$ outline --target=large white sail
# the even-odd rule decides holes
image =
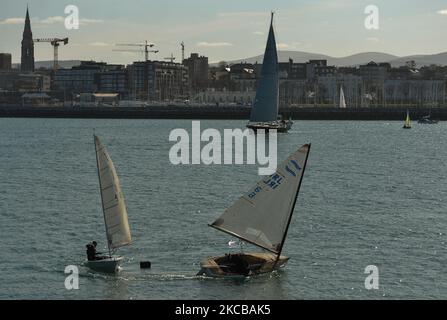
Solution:
[[[104,217],[109,248],[113,249],[130,244],[131,240],[130,228],[129,228],[127,211],[123,194],[121,190],[119,179],[112,161],[106,149],[102,144],[97,136],[94,136],[100,188]]]
[[[346,104],[345,97],[342,85],[340,88],[340,100],[339,107],[342,108],[346,108]]]
[[[211,226],[225,232],[277,254],[280,253],[282,245],[293,211],[306,163],[310,145],[304,145],[294,153],[278,167],[276,172],[270,176],[264,178],[240,198],[217,219]]]

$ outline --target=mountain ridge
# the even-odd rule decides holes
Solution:
[[[405,65],[406,61],[414,60],[418,67],[434,64],[441,65],[447,65],[447,52],[443,52],[435,54],[419,54],[404,56],[398,56],[381,52],[363,52],[342,57],[333,57],[328,55],[322,54],[299,51],[284,51],[278,50],[278,58],[280,62],[287,62],[290,58],[297,63],[303,63],[312,60],[324,59],[328,61],[328,65],[333,65],[338,67],[357,66],[362,64],[366,64],[372,61],[379,63],[382,62],[389,63],[394,67]],[[239,59],[227,62],[229,64],[233,64],[242,62],[253,63],[262,63],[263,55],[256,56],[244,59]]]
[[[432,65],[430,64],[443,65],[447,65],[447,52],[443,52],[435,54],[417,54],[405,56],[398,56],[381,52],[363,52],[341,57],[335,57],[323,54],[298,51],[286,51],[278,50],[278,58],[280,62],[287,62],[290,58],[297,63],[302,63],[314,60],[322,59],[327,60],[328,65],[340,67],[355,66],[368,63],[372,61],[379,63],[384,62],[390,63],[394,67],[405,65],[406,61],[414,60],[418,67]],[[253,63],[262,63],[263,55],[260,55],[243,59],[227,61],[228,64],[234,64],[242,62]],[[60,60],[59,65],[63,68],[70,68],[77,65],[80,65],[80,60]],[[52,60],[46,61],[35,61],[35,68],[38,69],[42,67],[47,68],[52,68],[53,64]],[[15,63],[12,65],[16,68],[21,64]],[[210,65],[214,66],[218,65],[218,63],[210,63]]]

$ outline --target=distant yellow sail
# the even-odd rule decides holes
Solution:
[[[411,121],[408,110],[407,109],[407,114],[405,122],[405,125],[403,126],[407,127],[411,127]]]

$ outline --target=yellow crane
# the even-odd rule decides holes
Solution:
[[[142,44],[141,43],[121,44],[116,44],[116,46],[127,46],[134,47],[138,47],[142,48],[138,50],[134,50],[126,49],[127,50],[121,49],[114,50],[112,51],[129,52],[139,52],[144,51],[145,55],[145,61],[148,61],[148,55],[150,52],[153,53],[157,53],[160,51],[156,50],[149,50],[149,48],[151,48],[155,46],[156,45],[152,43],[148,43],[148,41],[144,41],[146,42]]]
[[[56,70],[59,68],[58,61],[58,48],[60,45],[60,43],[63,43],[64,45],[68,44],[69,37],[66,38],[44,38],[34,39],[34,42],[44,42],[49,43],[53,46],[54,50],[54,56],[53,69]]]
[[[169,60],[172,64],[173,63],[175,59],[176,59],[172,53],[171,52],[171,56],[169,57],[164,58],[165,60]]]

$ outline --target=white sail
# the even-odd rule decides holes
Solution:
[[[241,197],[216,220],[211,226],[225,232],[277,254],[281,251],[282,244],[286,233],[295,204],[300,184],[306,163],[310,145],[304,145],[294,153],[278,167],[276,172],[260,181],[248,192]]]
[[[119,179],[112,161],[106,149],[102,144],[96,134],[94,137],[100,187],[104,217],[109,248],[113,249],[130,244],[131,240],[130,228],[129,228],[127,211],[123,194],[121,190]]]
[[[343,88],[341,85],[340,90],[340,102],[339,107],[342,108],[346,108],[346,104]]]

